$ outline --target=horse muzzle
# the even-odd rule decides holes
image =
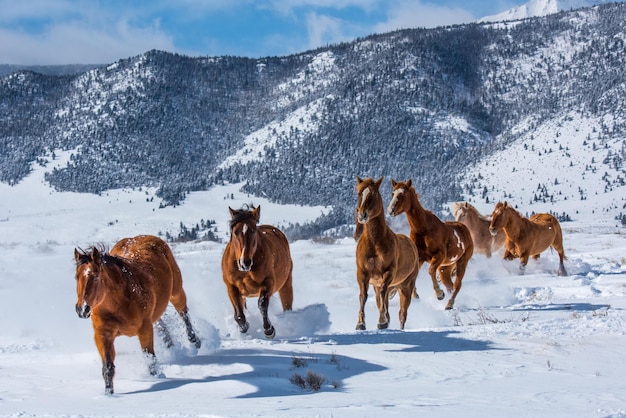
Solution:
[[[489,231],[492,236],[496,236],[498,232],[497,228],[493,228],[491,227],[490,226]]]
[[[244,272],[250,272],[252,268],[253,263],[252,259],[245,260],[241,259],[237,261],[237,264],[239,271]]]
[[[91,315],[91,306],[85,303],[85,304],[80,305],[76,304],[76,311],[79,318],[89,318]]]
[[[358,212],[357,215],[357,221],[362,224],[366,224],[368,222],[369,218],[368,214],[363,212]]]

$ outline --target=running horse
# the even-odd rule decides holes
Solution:
[[[356,251],[357,280],[360,290],[360,306],[356,330],[366,330],[364,311],[370,283],[374,288],[377,304],[379,311],[378,329],[386,329],[389,324],[389,297],[398,292],[400,299],[400,309],[399,313],[400,327],[404,328],[411,299],[415,294],[415,284],[419,269],[419,259],[417,249],[409,237],[401,234],[395,234],[386,223],[382,198],[379,192],[382,177],[376,181],[370,178],[362,180],[358,176],[356,188],[358,195],[356,215],[357,221],[362,227],[362,232],[359,236]]]
[[[141,347],[148,359],[150,374],[156,375],[158,370],[154,347],[154,323],[164,332],[166,343],[171,346],[171,338],[161,318],[170,301],[186,325],[188,340],[200,349],[201,343],[193,329],[189,318],[186,297],[182,284],[182,277],[178,266],[168,245],[158,237],[146,235],[122,239],[107,253],[94,247],[87,251],[75,249],[77,297],[76,312],[80,318],[91,318],[94,331],[95,342],[102,360],[102,373],[105,384],[105,394],[113,394],[113,380],[115,372],[115,353],[114,341],[117,336],[138,336]]]
[[[470,232],[476,253],[482,254],[489,258],[494,253],[504,246],[505,238],[505,233],[500,229],[495,236],[491,234],[489,227],[491,223],[491,219],[479,213],[477,209],[467,202],[454,202],[451,206],[455,220],[466,225]]]
[[[410,237],[415,244],[419,253],[420,267],[425,262],[430,264],[429,271],[436,296],[440,300],[444,299],[445,294],[439,285],[437,278],[437,272],[441,281],[451,295],[445,309],[449,310],[453,308],[455,300],[461,288],[463,279],[468,263],[472,256],[474,246],[469,229],[460,222],[452,221],[442,222],[437,216],[423,208],[413,187],[411,178],[405,182],[397,182],[392,179],[392,199],[388,207],[388,214],[393,217],[405,213],[410,227]],[[455,277],[454,284],[452,280],[453,274]]]
[[[268,317],[268,309],[270,298],[277,291],[284,311],[291,311],[293,300],[292,275],[293,265],[288,240],[280,230],[270,225],[258,225],[260,218],[260,206],[238,210],[229,208],[231,217],[230,226],[231,237],[229,242],[226,246],[221,263],[223,278],[234,310],[234,317],[241,333],[247,332],[249,325],[244,314],[245,302],[247,297],[258,297],[258,307],[262,315],[265,338],[273,339],[276,332]]]
[[[567,275],[564,265],[565,256],[563,246],[562,231],[558,220],[552,215],[545,213],[536,214],[527,219],[506,202],[498,202],[494,209],[489,230],[492,234],[496,234],[502,229],[506,235],[504,259],[510,260],[520,258],[519,271],[523,274],[529,258],[538,259],[543,251],[551,247],[558,253],[560,259],[558,273],[559,277]]]

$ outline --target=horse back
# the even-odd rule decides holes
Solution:
[[[111,249],[110,254],[122,259],[129,271],[133,281],[132,285],[141,287],[146,297],[153,302],[145,302],[153,307],[153,321],[157,320],[165,310],[174,289],[182,289],[182,277],[178,266],[168,245],[158,237],[149,235],[141,235],[136,237],[122,239]]]

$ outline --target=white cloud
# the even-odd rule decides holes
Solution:
[[[119,59],[140,54],[151,49],[174,50],[172,39],[161,32],[156,21],[153,26],[142,28],[133,27],[124,21],[119,21],[106,28],[95,28],[85,24],[67,23],[58,24],[49,26],[42,34],[32,34],[17,30],[0,30],[0,55],[4,63],[14,64],[39,65],[87,63],[92,64],[104,64],[113,62]]]
[[[381,33],[400,29],[424,27],[429,28],[471,22],[477,18],[470,12],[461,8],[454,8],[418,1],[405,0],[403,1],[393,2],[387,15],[387,20],[376,25],[373,32]]]

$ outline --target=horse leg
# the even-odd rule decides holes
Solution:
[[[359,285],[360,290],[359,299],[360,304],[358,316],[358,321],[356,327],[357,330],[366,330],[365,319],[365,311],[364,313],[365,306],[368,296],[369,280],[366,278],[364,273],[359,270],[357,272],[357,281]]]
[[[292,309],[293,298],[292,275],[290,274],[287,280],[281,289],[278,291],[282,306],[284,311],[291,311]]]
[[[268,310],[270,297],[266,288],[262,288],[258,300],[258,306],[261,313],[263,319],[263,323],[264,333],[267,339],[272,339],[275,337],[275,329],[269,320],[268,314]]]
[[[407,317],[408,309],[410,305],[412,296],[415,292],[414,283],[413,279],[413,286],[406,284],[400,287],[399,290],[400,307],[399,314],[400,328],[404,329]]]
[[[454,281],[454,285],[452,293],[445,308],[447,310],[453,309],[456,297],[458,294],[462,286],[462,281],[466,270],[467,264],[470,261],[468,256],[464,261],[463,259],[459,260],[456,265],[456,276]]]
[[[439,265],[432,262],[429,268],[429,274],[431,277],[433,288],[435,292],[437,299],[440,300],[444,299],[445,295],[445,293],[441,289],[437,280],[437,275],[436,277],[437,270]]]
[[[170,333],[166,325],[162,319],[159,319],[154,325],[157,331],[161,336],[167,348],[170,348],[174,346],[173,341]]]
[[[188,311],[186,295],[181,286],[177,290],[177,292],[172,294],[170,301],[181,318],[185,324],[187,336],[189,341],[198,349],[201,347],[201,342],[194,331],[188,314]],[[172,347],[169,344],[168,347]],[[171,337],[170,342],[171,344]]]
[[[520,275],[524,275],[526,266],[528,262],[529,256],[526,254],[524,254],[520,256],[520,260],[519,271]]]
[[[228,295],[234,310],[234,318],[238,325],[241,333],[246,333],[249,327],[249,323],[246,319],[244,312],[245,299],[240,293],[238,288],[235,285],[229,284],[227,286]]]
[[[96,345],[102,360],[102,374],[105,385],[105,394],[110,395],[114,393],[113,384],[113,380],[115,373],[115,367],[114,362],[116,354],[115,350],[114,341],[115,338],[112,332],[107,332],[97,329],[94,337]]]
[[[384,279],[390,274],[386,273],[383,277],[383,283],[380,287],[376,287],[376,297],[377,303],[379,310],[379,314],[378,329],[387,329],[389,324],[390,318],[388,309],[389,297],[389,289],[387,280]]]
[[[154,332],[153,325],[149,321],[145,321],[139,330],[138,337],[142,351],[146,357],[150,374],[154,376],[159,373],[157,361],[154,350]]]

